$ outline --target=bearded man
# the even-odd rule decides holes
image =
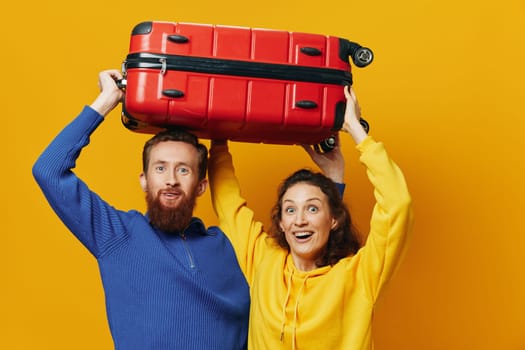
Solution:
[[[123,94],[114,81],[123,78],[118,70],[109,70],[99,73],[100,94],[90,106],[85,106],[81,113],[52,141],[33,166],[33,175],[56,214],[97,260],[105,292],[107,318],[116,350],[216,349],[220,350],[245,349],[248,328],[249,296],[248,287],[230,242],[218,227],[206,228],[201,220],[192,216],[197,197],[206,191],[207,148],[193,135],[181,130],[164,131],[154,136],[145,144],[143,152],[143,170],[139,181],[146,194],[148,212],[143,214],[136,210],[124,211],[116,209],[91,190],[72,170],[83,147],[88,146],[90,136],[122,99]]]

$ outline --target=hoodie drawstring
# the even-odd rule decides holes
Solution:
[[[280,341],[283,342],[284,338],[284,331],[286,320],[286,307],[290,297],[291,292],[292,278],[294,271],[292,270],[289,276],[287,286],[287,294],[283,305],[282,314],[282,324],[281,328]]]
[[[309,277],[308,274],[303,281],[299,290],[297,294],[296,301],[294,309],[293,329],[292,340],[292,350],[295,350],[296,346],[296,335],[297,321],[298,309],[300,297],[305,285],[306,285],[306,282]]]
[[[301,294],[304,288],[309,277],[309,275],[306,275],[302,282],[300,287],[297,293],[294,307],[292,327],[292,350],[295,350],[296,346],[296,333],[298,314],[299,303]],[[291,295],[292,285],[292,279],[294,274],[294,270],[292,269],[290,274],[288,278],[287,291],[286,299],[283,304],[282,321],[280,339],[282,343],[284,340],[284,333],[286,321],[286,307],[289,301]]]

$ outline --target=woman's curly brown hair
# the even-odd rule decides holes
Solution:
[[[361,246],[359,239],[359,233],[352,224],[351,217],[348,208],[342,200],[339,190],[333,181],[321,173],[311,171],[307,169],[301,169],[292,174],[282,182],[278,189],[278,196],[277,201],[271,212],[271,227],[269,233],[269,237],[279,246],[290,252],[290,248],[286,240],[284,232],[280,228],[280,224],[282,217],[282,199],[287,190],[292,186],[298,183],[306,183],[318,187],[326,195],[331,214],[335,219],[337,223],[336,227],[330,231],[329,238],[324,253],[319,256],[316,262],[317,267],[319,267],[336,264],[339,260],[345,257],[356,254]]]

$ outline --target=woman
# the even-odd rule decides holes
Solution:
[[[383,146],[367,134],[359,122],[360,110],[353,90],[345,88],[347,106],[342,131],[351,134],[373,187],[376,201],[371,220],[369,236],[361,248],[351,226],[351,220],[334,183],[342,181],[344,161],[339,148],[327,154],[322,154],[308,146],[304,147],[315,162],[332,181],[323,175],[301,170],[284,181],[279,190],[279,196],[272,215],[273,226],[269,234],[264,232],[261,223],[255,220],[253,214],[240,194],[240,188],[234,173],[232,162],[226,143],[213,141],[210,153],[209,176],[212,199],[221,227],[231,241],[250,287],[251,301],[248,343],[251,350],[273,349],[372,349],[372,317],[376,300],[398,264],[406,243],[412,220],[411,201],[402,172],[388,156]]]

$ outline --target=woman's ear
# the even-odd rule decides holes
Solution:
[[[139,177],[140,184],[144,192],[147,192],[147,182],[146,175],[143,173],[141,173]]]
[[[331,229],[332,230],[333,230],[337,229],[338,225],[338,223],[336,219],[334,218],[332,218]]]

